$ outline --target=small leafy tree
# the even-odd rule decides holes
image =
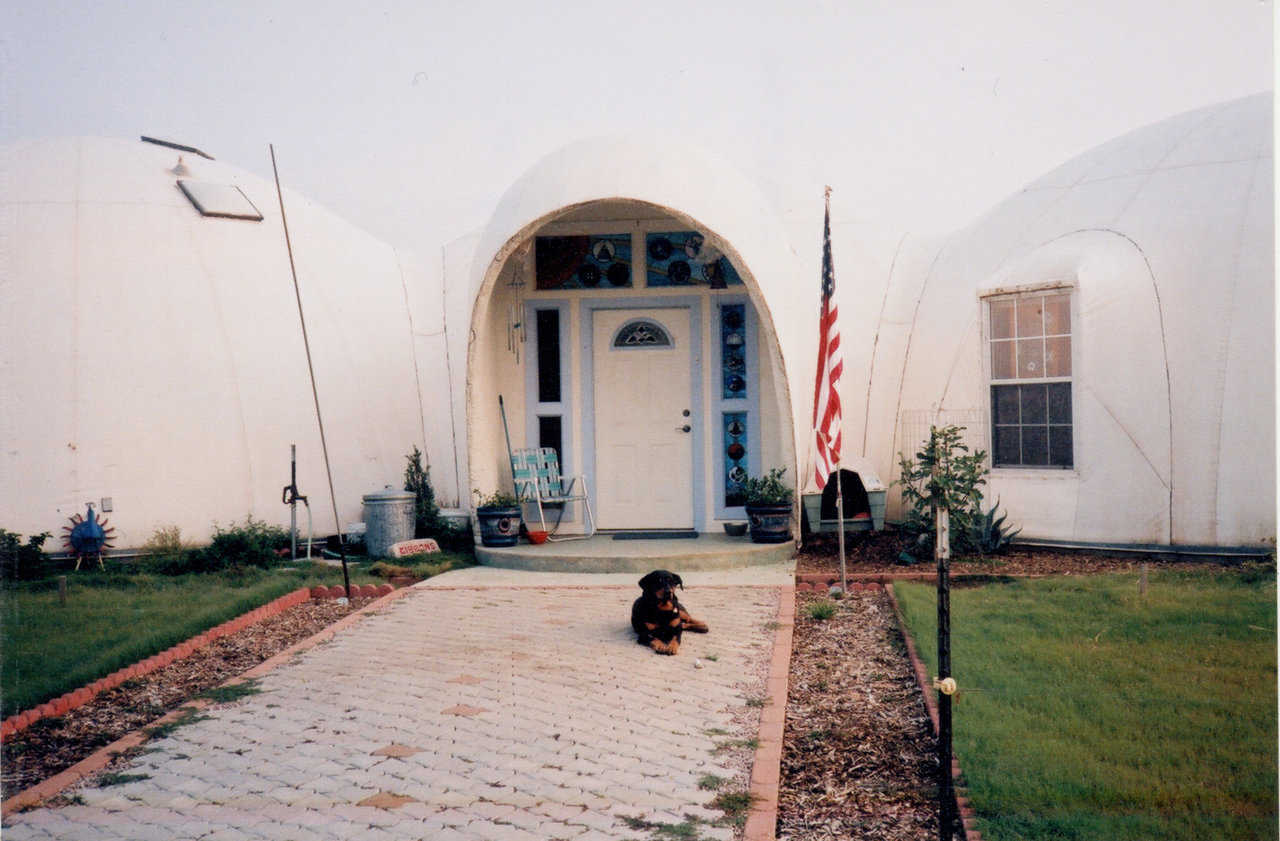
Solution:
[[[903,501],[911,507],[902,528],[908,541],[899,557],[903,562],[914,563],[932,557],[936,538],[934,511],[938,505],[949,510],[953,548],[960,552],[971,549],[969,543],[982,518],[981,503],[983,496],[981,488],[989,471],[986,465],[987,452],[980,450],[971,453],[961,437],[964,427],[949,425],[940,428],[931,426],[929,439],[913,460],[899,452],[900,477],[894,483],[901,485]]]

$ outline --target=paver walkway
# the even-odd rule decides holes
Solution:
[[[512,839],[627,839],[651,837],[634,819],[667,824],[722,816],[705,805],[714,795],[697,784],[706,774],[735,779],[734,788],[745,790],[751,750],[718,746],[755,735],[758,716],[747,701],[763,694],[779,594],[787,567],[686,574],[686,604],[712,627],[709,635],[688,635],[678,657],[661,657],[636,644],[628,623],[636,576],[521,573],[481,568],[443,575],[261,678],[259,694],[205,711],[208,716],[155,741],[123,771],[148,777],[109,787],[79,789],[76,805],[38,809],[6,818],[5,839],[95,839],[237,841],[244,839]],[[729,839],[730,828],[699,823],[699,838]]]

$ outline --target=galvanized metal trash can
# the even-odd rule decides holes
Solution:
[[[390,547],[395,543],[414,538],[416,495],[411,492],[394,490],[389,487],[385,490],[365,495],[361,498],[364,504],[365,540],[367,552],[370,558],[390,558]]]

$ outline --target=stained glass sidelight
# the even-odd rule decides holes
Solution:
[[[744,483],[748,475],[747,464],[748,451],[747,424],[747,414],[743,412],[727,412],[722,415],[724,451],[724,490],[726,507],[736,507],[745,505]]]
[[[720,307],[720,321],[722,398],[727,399],[743,399],[748,397],[748,385],[746,377],[745,304],[728,304]]]

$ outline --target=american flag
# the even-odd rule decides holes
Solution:
[[[826,207],[824,216],[823,259],[821,286],[821,312],[819,326],[819,348],[815,392],[813,423],[816,449],[815,466],[815,479],[819,489],[824,488],[829,476],[839,465],[841,442],[841,407],[838,388],[843,366],[837,319],[838,310],[834,300],[834,273],[831,249],[829,201],[830,187],[826,191]]]

